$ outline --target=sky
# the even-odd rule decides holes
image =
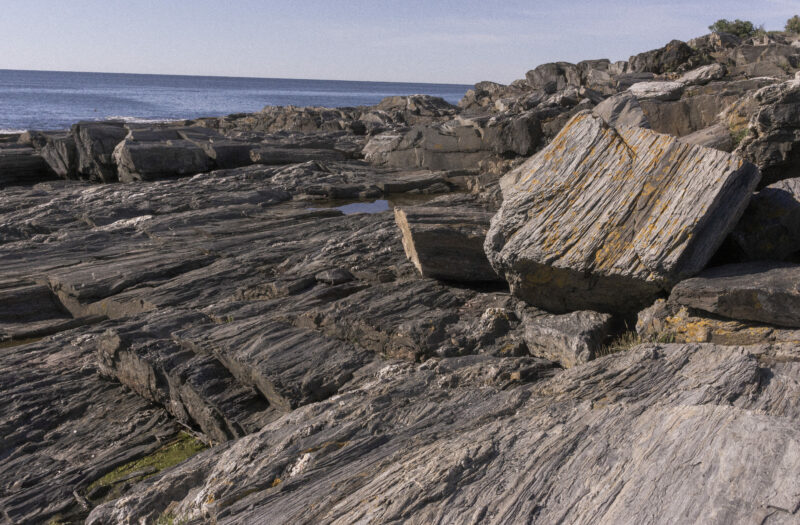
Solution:
[[[18,69],[173,74],[471,84],[483,80],[509,83],[540,63],[605,58],[621,61],[636,53],[660,47],[675,38],[685,40],[708,33],[708,25],[720,18],[749,20],[770,30],[783,28],[788,17],[800,13],[800,0],[533,0],[529,1],[459,0],[96,0],[1,0],[0,23],[0,69]]]

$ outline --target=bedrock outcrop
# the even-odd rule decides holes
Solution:
[[[157,124],[82,122],[66,130],[0,135],[0,524],[307,523],[797,523],[799,514],[800,339],[795,234],[796,71],[800,54],[797,35],[770,33],[753,39],[715,33],[613,62],[603,59],[542,64],[509,85],[480,81],[457,106],[425,95],[390,97],[374,106],[350,108],[268,107],[259,112]],[[752,197],[762,168],[767,186]]]

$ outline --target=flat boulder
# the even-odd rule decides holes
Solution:
[[[698,276],[681,282],[673,288],[668,302],[675,304],[682,305],[732,319],[757,322],[800,329],[800,265],[766,261],[753,262],[727,265],[709,269]]]
[[[492,214],[484,211],[446,207],[419,207],[395,208],[395,220],[402,233],[402,242],[407,256],[422,276],[451,281],[497,281],[498,277],[487,259],[483,249],[484,242]]]
[[[163,140],[146,140],[148,137],[141,137],[145,140],[138,140],[139,137],[133,136],[120,143],[114,151],[114,159],[118,168],[120,182],[146,181],[170,178],[185,175],[191,175],[211,170],[213,163],[203,148],[191,141],[179,138]]]
[[[640,128],[613,128],[589,111],[578,113],[546,148],[501,179],[504,202],[492,220],[484,248],[494,269],[509,282],[512,293],[529,303],[555,313],[587,309],[613,313],[635,313],[678,282],[701,271],[742,214],[760,177],[757,168],[732,154],[682,143],[673,137]]]

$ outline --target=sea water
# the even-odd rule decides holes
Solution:
[[[285,105],[339,107],[377,104],[384,97],[395,95],[424,94],[441,97],[455,104],[471,86],[466,85],[255,78],[185,76],[4,70],[0,69],[0,134],[30,129],[44,130],[63,129],[80,120],[118,119],[136,122],[177,120],[257,111],[268,105]]]

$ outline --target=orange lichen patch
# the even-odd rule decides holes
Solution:
[[[277,486],[282,482],[281,478],[277,477],[272,481],[270,487],[273,488]]]

